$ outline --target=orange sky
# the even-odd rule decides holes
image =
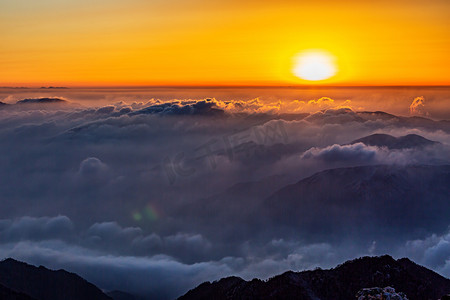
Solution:
[[[252,0],[248,1],[228,0],[126,0],[1,0],[0,7],[0,86],[37,85],[93,86],[124,85],[291,85],[312,83],[296,78],[292,73],[293,59],[297,53],[310,49],[318,49],[329,52],[336,57],[338,72],[336,76],[318,84],[345,85],[450,85],[450,0],[420,0],[374,1],[348,0],[338,1]]]

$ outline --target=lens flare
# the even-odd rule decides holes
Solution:
[[[151,221],[149,222],[157,221],[161,215],[158,209],[152,204],[147,204],[141,211],[135,210],[137,211],[132,212],[132,217],[136,222],[145,221]]]

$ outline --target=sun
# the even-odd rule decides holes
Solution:
[[[307,52],[303,52],[299,54],[295,57],[293,72],[296,76],[302,79],[312,81],[318,81],[327,79],[332,77],[336,74],[337,70],[335,63],[335,60],[333,56],[323,51],[309,51]]]

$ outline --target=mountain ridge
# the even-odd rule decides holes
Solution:
[[[382,286],[392,286],[397,291],[405,293],[409,300],[439,299],[450,292],[450,280],[405,258],[396,260],[388,255],[376,257],[363,257],[348,261],[331,269],[325,270],[320,269],[297,272],[289,271],[264,281],[257,279],[246,281],[238,277],[228,277],[212,282],[205,282],[178,298],[178,300],[205,299],[287,299],[310,300],[343,300],[355,298],[358,291],[364,288]]]

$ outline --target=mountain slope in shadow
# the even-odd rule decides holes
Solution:
[[[280,226],[287,230],[291,230],[293,235],[306,237],[319,240],[328,239],[334,236],[338,238],[351,231],[353,238],[369,236],[374,239],[382,238],[385,242],[390,238],[397,240],[400,235],[404,238],[415,238],[414,229],[432,233],[441,233],[447,229],[450,216],[450,202],[448,201],[450,193],[450,165],[434,166],[415,165],[405,166],[379,165],[332,169],[317,173],[294,184],[284,187],[265,200],[261,208],[264,210],[262,221],[268,231]]]

